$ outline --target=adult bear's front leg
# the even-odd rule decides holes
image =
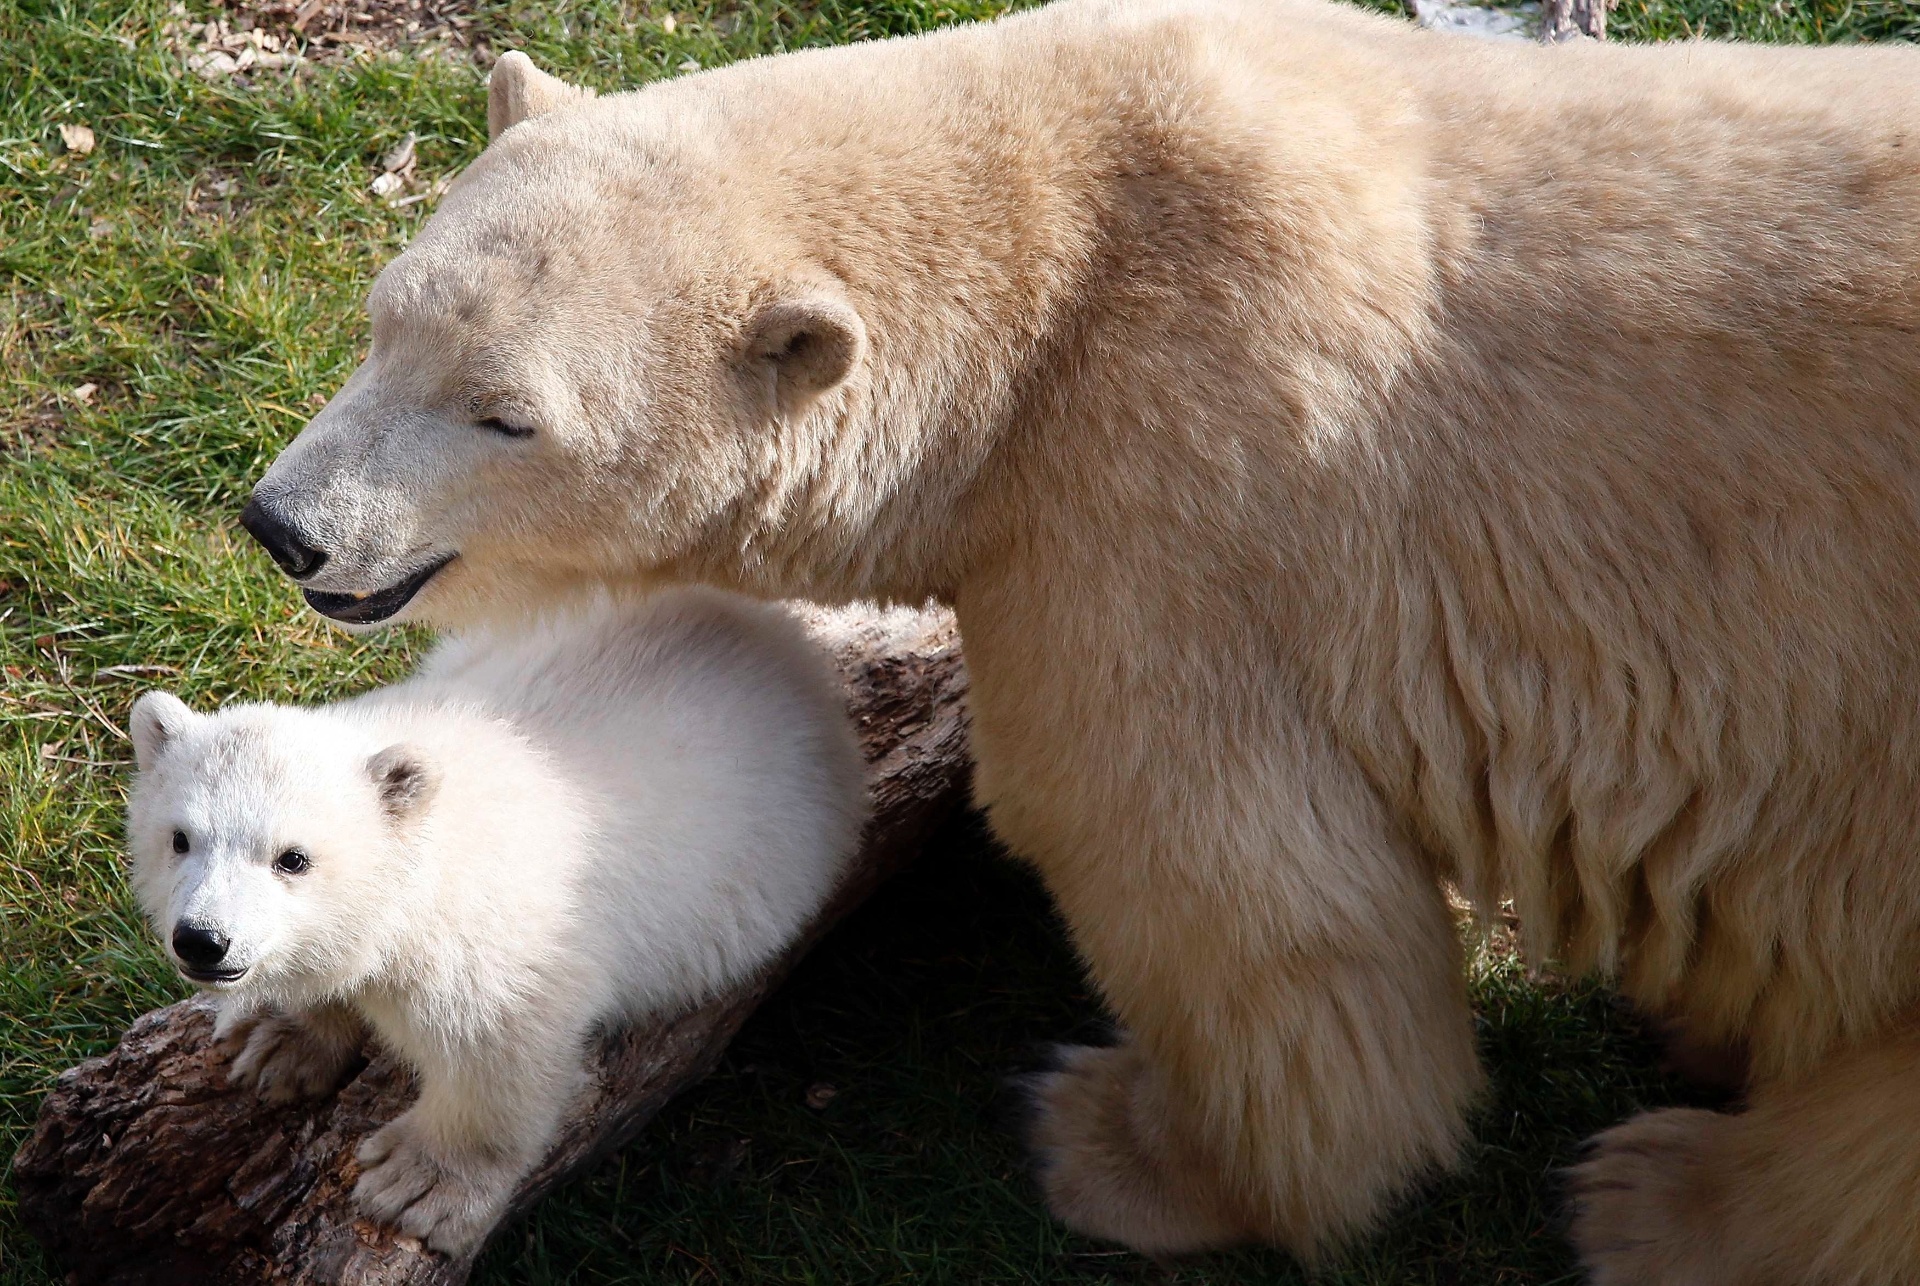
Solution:
[[[1300,745],[1284,756],[1245,756],[1272,774],[1238,775],[1230,752],[1206,766],[1140,765],[1129,788],[1102,782],[1056,794],[1040,774],[1003,775],[981,757],[995,824],[1040,866],[1104,995],[1127,1031],[1118,1048],[1069,1050],[1058,1070],[1037,1079],[1033,1136],[1049,1206],[1070,1227],[1151,1253],[1174,1253],[1257,1239],[1307,1254],[1364,1227],[1416,1177],[1453,1160],[1465,1132],[1464,1113],[1480,1083],[1456,927],[1429,865],[1395,832],[1377,799],[1333,747]]]
[[[1170,994],[1163,1005],[1116,1002],[1129,1028],[1118,1047],[1063,1050],[1059,1067],[1035,1079],[1035,1121],[1030,1134],[1049,1207],[1069,1227],[1152,1254],[1179,1253],[1250,1241],[1275,1242],[1305,1256],[1366,1226],[1411,1180],[1452,1160],[1464,1135],[1464,1112],[1480,1082],[1464,998],[1450,957],[1438,950],[1422,975],[1400,971],[1414,962],[1302,956],[1287,969],[1249,954],[1244,969],[1193,969],[1184,994]],[[1096,977],[1112,996],[1134,961],[1088,952]],[[1450,938],[1443,908],[1436,908],[1437,931],[1379,925],[1363,931]]]

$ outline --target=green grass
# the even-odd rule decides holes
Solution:
[[[131,913],[118,857],[126,710],[139,689],[161,683],[203,703],[240,696],[323,700],[403,671],[413,638],[355,642],[316,626],[231,522],[249,483],[356,360],[364,288],[424,217],[422,206],[393,211],[366,192],[376,158],[413,130],[424,177],[456,172],[485,136],[479,71],[460,62],[370,60],[293,77],[267,74],[246,91],[187,76],[161,39],[165,0],[0,1],[0,933],[0,1157],[11,1156],[57,1070],[109,1046],[133,1015],[182,994]],[[1099,1017],[1031,880],[964,830],[825,948],[751,1026],[719,1075],[683,1100],[640,1143],[554,1199],[487,1257],[486,1281],[1128,1281],[1160,1271],[1062,1234],[1040,1215],[999,1108],[1001,1074],[1031,1061],[1031,1042],[1098,1027]],[[1673,1094],[1600,990],[1528,982],[1509,961],[1485,960],[1474,983],[1494,1085],[1466,1174],[1440,1184],[1319,1281],[1551,1282],[1568,1274],[1549,1174],[1585,1132]],[[481,1],[474,31],[606,89],[759,52],[902,33],[997,12],[998,1],[841,0],[680,11],[669,34],[663,4],[560,0],[535,6]],[[1913,0],[1624,0],[1614,30],[1637,39],[1707,34],[1802,40],[1883,39],[1920,35]],[[43,1286],[55,1278],[23,1235],[0,1183],[0,1286]],[[1283,1257],[1248,1253],[1180,1267],[1178,1281],[1292,1281]],[[100,140],[91,156],[62,155],[55,127],[88,123]],[[817,1082],[840,1091],[824,1110],[804,1105]]]
[[[1608,17],[1611,37],[1639,42],[1700,37],[1771,42],[1838,43],[1920,39],[1920,0],[1770,0],[1766,4],[1748,0],[1618,0],[1618,8]]]

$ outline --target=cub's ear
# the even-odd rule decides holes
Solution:
[[[814,287],[777,297],[759,309],[748,326],[744,360],[754,368],[753,375],[771,383],[781,417],[796,416],[817,398],[845,381],[866,354],[867,334],[858,312],[840,296]]]
[[[440,782],[439,770],[424,753],[411,745],[397,744],[386,748],[368,759],[367,769],[383,808],[390,820],[401,822],[417,817],[436,792]]]
[[[588,100],[596,96],[591,89],[570,85],[538,69],[527,55],[517,50],[501,55],[494,65],[488,79],[488,120],[490,141],[514,125],[571,103]]]
[[[143,694],[132,707],[129,722],[129,734],[134,746],[137,766],[143,771],[151,768],[160,759],[166,748],[198,715],[172,694],[157,690]]]

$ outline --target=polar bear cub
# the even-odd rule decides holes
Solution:
[[[475,1249],[520,1179],[552,1143],[566,1103],[584,1079],[584,1047],[596,1026],[679,1009],[756,970],[792,940],[832,890],[856,842],[866,808],[860,755],[830,666],[784,610],[702,590],[677,590],[638,602],[604,602],[540,625],[447,640],[409,680],[327,708],[239,705],[203,716],[164,692],[142,696],[131,716],[138,765],[128,825],[137,898],[184,976],[220,996],[219,1031],[238,1049],[229,1075],[275,1101],[332,1092],[354,1065],[365,1027],[416,1070],[418,1102],[362,1144],[356,1199],[369,1215],[450,1254]]]

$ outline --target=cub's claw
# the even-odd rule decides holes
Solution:
[[[364,1170],[354,1189],[354,1200],[364,1214],[426,1244],[430,1248],[458,1257],[477,1249],[501,1216],[517,1173],[500,1165],[454,1158],[430,1142],[405,1114],[363,1141],[355,1157]]]
[[[346,1082],[358,1061],[359,1043],[332,1023],[310,1021],[303,1016],[269,1014],[240,1020],[231,1027],[226,1041],[240,1046],[227,1070],[228,1084],[235,1086],[252,1085],[263,1099],[277,1104],[328,1096]]]

